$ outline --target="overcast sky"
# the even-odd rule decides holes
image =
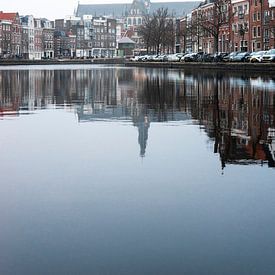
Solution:
[[[64,18],[68,15],[73,15],[75,9],[76,9],[78,1],[72,0],[48,0],[44,1],[40,0],[0,0],[0,10],[3,10],[5,12],[19,12],[20,15],[33,15],[36,17],[43,17],[47,18],[51,20],[60,18]],[[130,3],[133,1],[131,0],[84,0],[80,1],[81,4],[112,3]],[[168,1],[172,2],[181,1],[185,0],[152,0],[152,2],[161,2]]]

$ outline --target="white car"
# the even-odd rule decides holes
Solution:
[[[181,58],[182,58],[184,54],[180,53],[175,53],[177,54],[172,54],[168,55],[168,61],[175,62],[179,62]]]
[[[262,62],[275,62],[275,49],[271,49],[267,51],[262,57]]]
[[[251,53],[249,58],[249,62],[254,63],[258,63],[262,61],[262,56],[267,52],[265,51],[256,51],[258,52],[253,52]]]
[[[130,57],[130,61],[138,61],[140,57],[141,56],[135,56],[131,58]]]

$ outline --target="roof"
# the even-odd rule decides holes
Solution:
[[[14,20],[18,15],[18,13],[5,13],[1,11],[0,12],[0,20]]]
[[[134,44],[135,44],[135,42],[129,38],[128,37],[124,37],[117,42],[120,44],[127,44],[125,43],[131,44],[129,43]]]
[[[161,2],[151,3],[150,13],[151,12],[153,12],[159,9],[160,8],[168,8],[168,12],[173,14],[174,16],[179,17],[183,16],[189,13],[200,4],[199,0],[197,3],[196,1],[190,2],[186,1],[184,2]]]
[[[122,3],[118,4],[78,4],[77,10],[76,12],[76,16],[80,17],[84,15],[103,16],[112,16],[116,18],[125,16],[126,12],[131,8],[132,3]],[[199,5],[200,1],[185,1],[183,2],[154,2],[150,4],[150,13],[152,13],[161,7],[168,8],[168,11],[177,17],[185,15],[190,12]]]
[[[81,17],[84,15],[102,16],[106,16],[108,15],[116,17],[120,17],[124,15],[126,11],[130,8],[131,4],[78,4],[76,15],[76,16]]]

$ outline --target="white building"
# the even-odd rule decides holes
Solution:
[[[28,59],[32,60],[35,59],[35,53],[34,55],[35,50],[34,43],[34,17],[31,15],[26,15],[28,16],[21,17],[21,20],[23,31],[26,35],[27,42],[26,45],[27,48],[26,48],[28,55]]]

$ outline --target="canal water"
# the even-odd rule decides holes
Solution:
[[[0,149],[1,155],[0,176],[0,274],[201,274],[275,274],[275,79],[270,77],[223,74],[219,72],[191,72],[180,70],[74,65],[66,66],[1,67],[0,72]]]

